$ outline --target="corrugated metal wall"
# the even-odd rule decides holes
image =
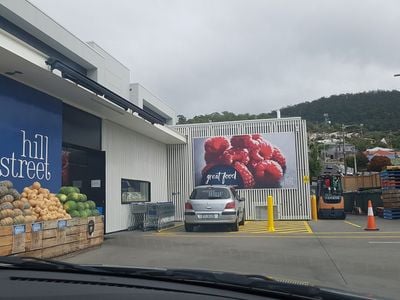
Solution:
[[[168,161],[168,194],[176,206],[176,220],[183,220],[184,204],[193,189],[194,181],[192,138],[201,137],[265,133],[293,132],[295,137],[295,144],[298,188],[284,189],[246,189],[240,190],[240,195],[246,198],[246,220],[255,220],[257,206],[266,206],[266,196],[272,195],[277,209],[276,214],[280,220],[310,219],[310,187],[307,179],[309,175],[308,162],[308,156],[306,122],[298,118],[288,118],[286,119],[252,120],[248,121],[214,123],[179,125],[172,127],[176,130],[187,137],[188,144],[184,145],[167,145]]]
[[[102,147],[106,154],[106,232],[111,232],[128,229],[130,220],[129,209],[129,204],[121,204],[121,178],[142,180],[151,182],[151,202],[167,201],[167,154],[166,145],[134,132],[109,121],[103,120],[102,129]]]

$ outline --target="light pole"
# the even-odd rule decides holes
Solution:
[[[342,130],[343,148],[343,156],[345,172],[345,176],[347,173],[346,159],[345,142],[345,128],[356,126],[360,126],[361,127],[361,131],[362,133],[362,128],[364,124],[356,125],[357,124],[347,125],[342,124]],[[357,172],[356,152],[356,149],[354,149],[354,174],[358,173]],[[398,74],[399,75],[400,77],[400,74]]]
[[[343,148],[343,159],[345,175],[347,175],[346,156],[345,151],[345,134],[344,132],[345,126],[346,125],[342,124],[342,132]]]

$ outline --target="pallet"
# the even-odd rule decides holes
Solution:
[[[393,194],[396,195],[400,195],[400,191],[398,190],[384,190],[383,192],[382,190],[382,195],[389,195]]]
[[[384,212],[387,213],[399,213],[400,215],[400,208],[392,208],[390,209],[384,209]]]
[[[394,208],[392,209],[384,209],[383,213],[383,217],[386,219],[400,219],[400,208]]]
[[[396,202],[392,203],[386,203],[384,202],[383,204],[385,209],[400,209],[400,203]]]
[[[391,190],[400,190],[400,186],[382,186],[382,190],[384,191]]]
[[[383,218],[386,219],[391,220],[400,219],[400,215],[398,216],[394,216],[384,215]]]
[[[399,170],[400,172],[400,166],[387,166],[386,165],[385,170],[389,171],[394,170]]]

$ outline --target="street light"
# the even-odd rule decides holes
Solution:
[[[342,129],[343,147],[343,159],[345,171],[345,176],[347,173],[346,159],[345,146],[345,128],[356,126],[360,126],[362,128],[364,124],[356,125],[357,124],[347,125],[342,124]],[[354,174],[358,173],[357,172],[356,152],[357,151],[354,151]],[[398,74],[399,75],[400,77],[400,74]]]

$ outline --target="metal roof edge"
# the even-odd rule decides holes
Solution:
[[[210,126],[214,124],[220,125],[227,124],[247,123],[256,122],[266,122],[264,121],[271,122],[281,121],[298,120],[298,121],[305,120],[300,117],[290,117],[286,118],[281,118],[261,119],[251,119],[247,120],[229,121],[218,122],[200,123],[183,124],[179,124],[171,126],[172,127],[192,127],[209,125]]]

